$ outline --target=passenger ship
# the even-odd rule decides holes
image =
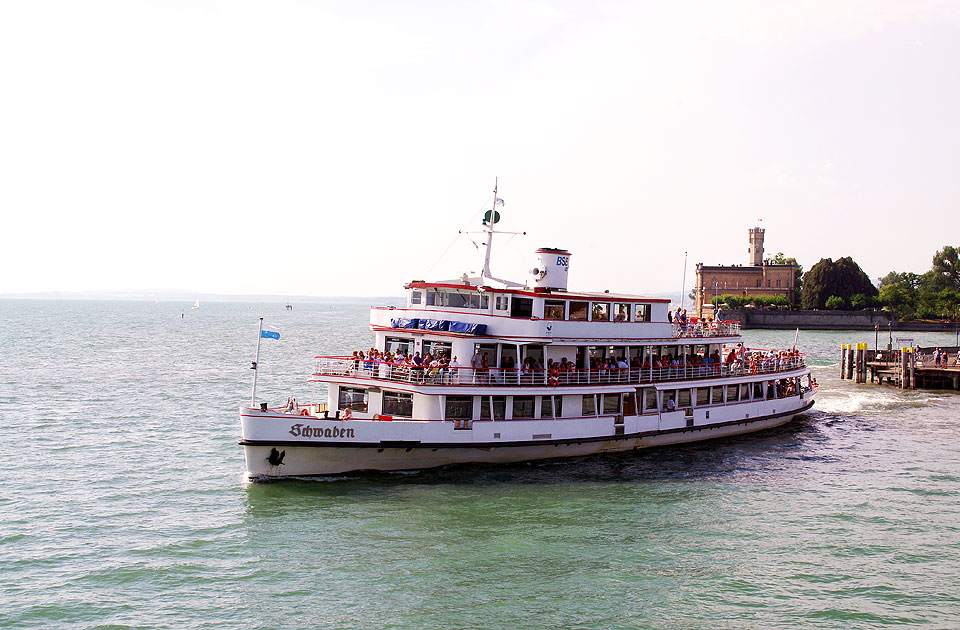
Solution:
[[[801,353],[745,350],[738,322],[692,320],[683,324],[668,318],[669,301],[641,296],[567,290],[571,253],[554,247],[536,250],[537,264],[526,284],[497,279],[490,274],[490,254],[497,212],[485,214],[486,256],[480,277],[440,282],[413,281],[407,284],[404,307],[373,307],[369,318],[377,349],[384,353],[447,355],[459,360],[443,369],[343,356],[318,356],[310,381],[327,384],[327,402],[282,408],[240,407],[240,418],[247,476],[254,480],[294,476],[325,475],[364,470],[401,471],[467,463],[502,463],[585,456],[732,436],[779,426],[814,406],[815,385]],[[489,367],[481,367],[484,353]]]

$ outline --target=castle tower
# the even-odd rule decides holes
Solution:
[[[749,266],[762,266],[763,262],[763,254],[764,250],[763,245],[765,229],[757,227],[749,229]]]

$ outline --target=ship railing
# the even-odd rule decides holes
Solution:
[[[733,336],[739,336],[741,332],[741,326],[739,321],[726,321],[708,320],[701,318],[691,318],[686,322],[673,321],[672,325],[674,338],[701,338]]]
[[[445,367],[423,367],[372,360],[355,360],[349,357],[317,357],[314,377],[352,377],[406,384],[464,386],[561,386],[595,384],[635,384],[781,373],[805,367],[804,356],[784,357],[764,357],[755,355],[727,363],[649,367],[570,369],[540,369]]]

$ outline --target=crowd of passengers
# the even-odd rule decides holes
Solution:
[[[718,308],[714,317],[701,318],[693,317],[688,317],[686,309],[677,307],[676,311],[668,311],[667,316],[669,322],[673,324],[679,336],[690,337],[713,336],[717,334],[725,334],[729,332],[725,325],[723,310]]]
[[[499,366],[491,365],[489,353],[477,350],[467,365],[459,363],[457,356],[450,357],[450,352],[424,353],[383,352],[374,348],[365,351],[354,351],[348,362],[353,372],[363,371],[383,378],[427,382],[461,382],[461,377],[475,383],[527,383],[542,382],[545,378],[551,385],[589,382],[631,382],[653,377],[706,377],[714,375],[764,373],[799,367],[801,355],[796,351],[775,351],[751,350],[738,343],[723,359],[718,348],[710,355],[697,353],[659,356],[651,355],[641,362],[640,357],[633,357],[629,362],[623,357],[591,358],[589,378],[564,356],[558,361],[549,358],[545,366],[534,357],[526,357],[519,367],[512,356],[503,357]]]

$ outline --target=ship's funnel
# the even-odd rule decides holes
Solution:
[[[532,271],[534,278],[534,287],[559,290],[567,290],[569,263],[571,254],[567,250],[551,248],[541,248],[536,251],[537,265]]]

